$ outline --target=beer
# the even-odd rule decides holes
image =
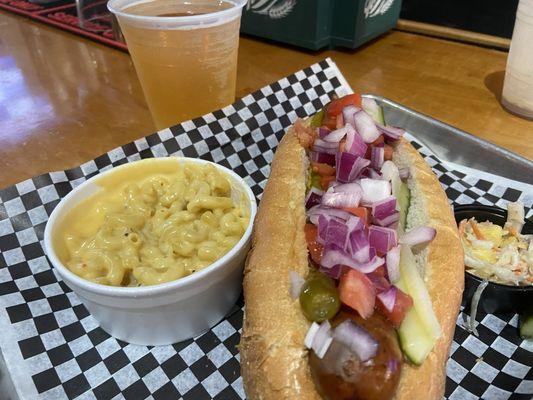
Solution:
[[[246,0],[220,1],[199,0],[195,1],[169,0],[155,0],[143,3],[129,0],[112,0],[109,4],[111,11],[115,12],[114,7],[121,9],[116,13],[138,76],[155,123],[158,129],[162,129],[184,120],[199,116],[232,103],[235,95],[236,71],[241,9]]]

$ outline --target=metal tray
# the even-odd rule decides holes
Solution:
[[[504,177],[510,179],[533,184],[533,162],[510,151],[468,133],[399,104],[383,97],[371,95],[363,95],[365,97],[374,99],[383,109],[387,123],[401,127],[413,134],[437,156],[444,161],[452,162]]]
[[[442,160],[464,165],[511,179],[533,184],[533,162],[512,152],[490,143],[458,129],[382,97],[371,95],[364,96],[375,99],[383,109],[387,122],[393,125],[401,126],[411,133],[415,135],[417,139],[429,148]],[[0,400],[15,400],[19,398],[10,377],[0,350]]]

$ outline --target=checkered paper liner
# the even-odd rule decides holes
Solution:
[[[115,166],[143,158],[181,155],[214,161],[233,169],[244,178],[259,198],[264,187],[275,148],[284,132],[297,118],[311,115],[326,104],[334,93],[341,96],[352,91],[334,63],[327,59],[268,86],[223,109],[159,132],[113,150],[74,169],[41,175],[0,191],[0,346],[20,399],[210,399],[244,399],[237,346],[243,313],[242,298],[225,319],[200,337],[173,345],[156,347],[131,345],[111,337],[101,329],[76,296],[55,274],[43,252],[42,242],[45,224],[54,207],[73,188],[92,176]],[[479,338],[468,334],[459,318],[449,363],[446,396],[451,399],[478,398],[530,398],[533,392],[532,349],[518,339],[516,315],[507,319],[487,314],[478,326]],[[530,215],[533,204],[532,193],[500,184],[497,177],[484,179],[449,168],[422,145],[410,137],[439,177],[453,203],[477,202],[504,206],[507,201],[523,200]]]

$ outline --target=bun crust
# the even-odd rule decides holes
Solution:
[[[308,162],[305,152],[292,129],[286,133],[277,149],[269,179],[262,197],[255,223],[251,249],[244,272],[245,316],[240,346],[241,369],[245,391],[249,400],[321,399],[314,386],[308,362],[308,352],[303,343],[310,324],[302,314],[298,300],[293,300],[289,295],[290,286],[289,271],[294,270],[304,277],[308,274],[308,257],[304,229],[306,218],[304,207]],[[428,247],[425,277],[436,315],[442,326],[443,334],[422,367],[412,367],[405,363],[396,399],[440,399],[444,392],[445,366],[452,337],[464,282],[463,253],[451,207],[436,177],[417,151],[403,139],[395,148],[395,157],[411,170],[411,191],[422,200],[416,202],[426,219],[426,224],[437,228],[437,235]]]
[[[289,131],[278,146],[268,182],[262,197],[255,223],[251,250],[244,273],[245,313],[240,349],[243,380],[248,399],[320,399],[314,388],[307,360],[307,351],[303,345],[309,324],[301,312],[298,300],[292,300],[289,293],[290,287],[289,271],[293,270],[305,277],[308,271],[307,248],[304,233],[306,219],[304,206],[308,160],[294,133]]]

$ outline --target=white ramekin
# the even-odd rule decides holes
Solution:
[[[61,278],[78,296],[82,302],[103,329],[113,336],[128,343],[147,345],[165,345],[192,338],[208,330],[224,317],[235,303],[241,291],[243,265],[249,248],[252,229],[257,207],[255,197],[245,181],[234,172],[220,165],[204,160],[188,158],[169,157],[158,159],[158,162],[178,163],[183,162],[213,165],[228,176],[235,191],[244,195],[249,200],[250,214],[250,222],[241,240],[224,256],[209,266],[184,278],[163,284],[141,287],[115,287],[93,283],[76,275],[62,264],[55,252],[52,239],[57,225],[74,206],[99,190],[98,182],[100,178],[121,169],[130,167],[133,163],[123,165],[104,172],[90,179],[73,189],[56,207],[52,213],[46,226],[44,237],[45,250],[50,261]],[[134,163],[150,162],[150,160],[142,160]]]

